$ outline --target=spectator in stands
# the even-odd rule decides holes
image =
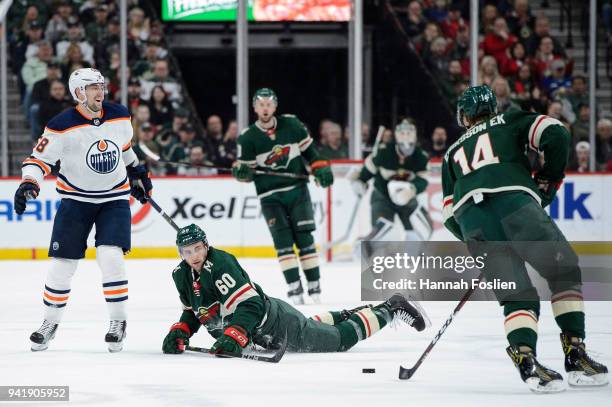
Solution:
[[[21,30],[26,31],[30,27],[32,23],[37,22],[42,28],[44,25],[43,23],[45,18],[46,12],[44,11],[41,13],[40,7],[42,2],[38,2],[35,6],[34,4],[28,6],[24,15],[21,26]]]
[[[236,160],[237,156],[237,140],[239,133],[239,129],[236,120],[231,120],[228,125],[228,127],[224,135],[223,141],[222,145],[218,149],[220,157],[224,158],[228,166],[230,166]]]
[[[507,17],[508,26],[510,30],[519,40],[523,42],[527,41],[534,31],[535,19],[529,9],[528,0],[514,0],[514,7]]]
[[[135,7],[130,10],[129,14],[128,27],[128,34],[132,39],[138,43],[146,41],[149,37],[150,31],[150,20],[145,15],[144,10],[138,7]]]
[[[80,22],[74,17],[70,17],[67,24],[68,29],[65,36],[56,46],[56,54],[58,59],[64,59],[65,56],[69,47],[76,44],[80,49],[84,60],[90,64],[93,64],[94,60],[94,48],[88,41],[84,39]]]
[[[151,123],[159,127],[167,127],[171,123],[174,109],[172,105],[168,99],[167,95],[162,86],[155,86],[152,91],[152,95],[149,103],[149,107],[151,115]]]
[[[217,169],[202,167],[203,166],[211,166],[215,164],[208,160],[207,153],[203,145],[199,143],[194,143],[189,150],[188,160],[186,161],[192,166],[178,166],[178,175],[187,176],[196,176],[213,175],[217,173]]]
[[[71,73],[75,70],[83,68],[87,68],[91,67],[91,64],[84,60],[83,55],[81,49],[79,45],[74,43],[69,46],[63,59],[61,64],[62,68],[62,76],[65,78],[69,78]]]
[[[440,23],[442,32],[443,32],[444,36],[452,40],[456,39],[458,31],[463,28],[469,29],[468,23],[461,15],[461,7],[457,4],[454,3],[449,6],[448,13],[445,19]]]
[[[447,40],[442,37],[437,37],[432,42],[430,51],[424,58],[426,65],[434,77],[435,78],[446,80],[449,75],[449,58],[446,54],[447,44]]]
[[[64,0],[62,0],[56,5],[55,12],[50,19],[47,24],[45,32],[45,38],[53,44],[55,44],[62,39],[67,32],[68,28],[68,20],[73,14],[72,4]]]
[[[501,76],[496,78],[493,82],[491,86],[496,95],[497,101],[497,108],[499,113],[514,110],[519,110],[520,108],[517,104],[513,102],[510,96],[510,87],[507,80]]]
[[[144,100],[149,100],[154,86],[161,85],[166,92],[170,101],[175,102],[181,102],[180,86],[174,78],[170,76],[170,73],[168,61],[164,59],[160,59],[155,62],[153,76],[148,80],[141,81],[142,91],[143,92],[141,96]]]
[[[147,104],[141,104],[136,108],[136,112],[132,119],[132,125],[134,133],[134,139],[138,140],[138,134],[140,131],[140,127],[145,123],[149,123],[150,117],[150,112],[149,108]]]
[[[40,123],[47,124],[53,117],[72,106],[71,100],[67,94],[65,85],[59,80],[52,80],[49,91],[49,97],[41,101],[38,116]]]
[[[85,28],[86,36],[90,42],[95,44],[103,40],[106,34],[107,30],[108,8],[107,4],[101,4],[96,7],[94,12],[95,20],[87,25]]]
[[[409,2],[407,14],[406,19],[402,21],[404,29],[407,35],[411,38],[415,37],[419,35],[423,32],[425,28],[426,20],[422,13],[422,7],[419,1],[414,0]]]
[[[572,123],[571,131],[573,142],[575,145],[578,141],[589,140],[589,123],[590,109],[588,104],[580,104],[577,109],[577,117],[573,124]]]
[[[160,58],[164,56],[162,51],[161,53],[160,43],[158,40],[150,39],[147,43],[143,57],[143,59],[138,60],[135,65],[133,71],[134,75],[143,79],[147,80],[153,77],[153,71],[155,62]]]
[[[485,84],[490,86],[493,82],[499,75],[498,66],[496,61],[494,57],[486,55],[482,59],[479,67],[478,76],[478,84]]]
[[[607,170],[612,160],[612,120],[604,118],[597,121],[596,144],[596,164],[598,171]]]
[[[517,74],[520,68],[528,63],[527,57],[524,45],[520,42],[516,42],[510,49],[510,56],[504,68],[503,72],[500,72],[505,76],[512,76]]]
[[[546,78],[552,75],[552,62],[562,58],[560,55],[555,55],[553,51],[554,50],[553,39],[549,36],[545,36],[541,38],[539,47],[533,62],[536,77],[539,81],[543,81]]]
[[[571,88],[563,97],[568,100],[574,112],[574,113],[578,114],[578,109],[579,105],[584,104],[589,105],[589,96],[587,90],[587,80],[585,76],[581,75],[577,75],[572,78],[571,84]]]
[[[498,16],[498,11],[496,6],[492,4],[488,4],[482,9],[481,16],[481,23],[480,30],[481,34],[486,35],[491,32],[494,31],[494,27],[495,21]]]
[[[177,156],[182,154],[182,158],[188,157],[190,148],[196,141],[196,132],[193,126],[189,124],[185,124],[178,130],[180,150],[177,152]]]
[[[372,153],[373,149],[372,139],[369,124],[363,122],[362,126],[361,139],[362,156],[365,160],[366,157]]]
[[[435,22],[439,24],[446,19],[448,14],[447,5],[447,0],[434,0],[430,5],[430,7],[426,8],[424,12],[425,15],[428,20]]]
[[[131,77],[128,81],[128,105],[131,113],[134,114],[138,106],[142,104],[147,104],[140,96],[141,92],[141,87],[140,82],[137,78]],[[170,123],[166,123],[166,127],[168,127]]]
[[[181,145],[178,141],[178,134],[170,129],[164,129],[157,134],[156,141],[161,149],[160,156],[163,160],[175,162],[182,160],[184,157],[184,151]],[[164,174],[169,175],[173,175],[177,173],[177,166],[169,164],[163,167]]]
[[[30,46],[37,44],[41,41],[43,33],[41,24],[36,20],[29,24],[27,30],[24,31],[26,35],[19,35],[19,39],[15,41],[15,45],[13,46],[12,57],[12,63],[15,74],[19,74],[27,58],[26,55],[28,50],[37,49],[38,45],[34,49]],[[29,57],[36,57],[37,53]]]
[[[115,16],[109,19],[107,27],[107,31],[103,39],[95,44],[95,57],[97,66],[101,67],[106,66],[110,63],[111,54],[114,52],[119,50],[120,44],[120,25],[118,17]],[[133,66],[140,57],[140,52],[138,48],[132,40],[128,37],[127,44],[128,51],[127,52],[128,63]]]
[[[38,42],[38,55],[27,60],[23,66],[21,72],[21,78],[25,86],[25,91],[23,104],[25,113],[29,122],[29,110],[31,103],[31,95],[34,84],[47,76],[47,64],[52,61],[53,53],[51,45],[48,41],[43,40]]]
[[[543,90],[552,98],[558,95],[563,96],[571,89],[572,85],[571,77],[567,76],[565,71],[566,65],[564,61],[560,59],[557,59],[552,61],[550,65],[551,71],[551,76],[544,79],[542,83]]]
[[[431,50],[431,45],[436,38],[442,37],[442,33],[438,25],[434,23],[427,23],[424,30],[420,36],[415,39],[415,43],[418,51],[419,51],[423,58],[427,58]]]
[[[43,127],[47,124],[39,118],[40,105],[44,101],[50,98],[51,92],[50,94],[51,83],[62,79],[60,66],[55,62],[51,62],[47,64],[46,77],[38,81],[33,85],[31,97],[30,114],[30,118],[31,136],[34,141],[38,139],[42,133]]]
[[[585,141],[579,141],[575,146],[574,154],[575,155],[568,168],[568,170],[582,173],[590,171],[590,146],[589,142]]]
[[[155,175],[160,175],[162,171],[157,161],[145,154],[139,144],[144,144],[149,150],[155,154],[159,155],[161,151],[159,144],[155,140],[155,131],[153,127],[150,123],[146,122],[139,126],[138,133],[137,144],[133,146],[133,148],[139,159],[141,164],[146,164],[151,172]]]
[[[320,146],[324,146],[327,145],[327,138],[329,131],[330,127],[335,123],[332,120],[328,119],[322,119],[319,125],[319,141],[318,141]]]
[[[188,124],[190,116],[186,108],[179,107],[174,110],[174,114],[172,122],[170,129],[175,133],[178,134],[179,129],[184,125]]]
[[[493,30],[488,33],[485,37],[482,47],[485,53],[494,57],[502,75],[512,74],[510,67],[510,48],[518,41],[516,37],[509,32],[506,20],[502,17],[497,17],[494,21]]]
[[[209,157],[216,165],[225,166],[232,166],[233,160],[230,161],[225,155],[225,148],[223,145],[224,139],[222,119],[217,115],[212,115],[208,117],[206,127],[206,138],[205,136],[206,147],[209,153]]]
[[[469,27],[465,26],[458,29],[453,48],[450,54],[450,59],[455,59],[460,61],[463,75],[465,76],[469,75],[470,41],[470,36]]]
[[[431,136],[429,151],[429,156],[432,158],[442,158],[446,152],[448,148],[447,141],[447,133],[445,128],[438,126],[434,130]]]
[[[393,139],[394,138],[393,131],[390,129],[386,127],[383,133],[381,142],[386,144],[390,143]]]
[[[30,42],[27,46],[25,54],[25,60],[36,57],[38,54],[38,45],[40,41],[38,40],[34,42]],[[35,20],[30,25],[30,27],[34,29],[36,31],[41,33],[42,36],[42,28],[43,26],[39,21]],[[35,34],[34,36],[36,37],[43,38],[41,37],[40,37]]]
[[[542,38],[546,37],[550,37],[553,44],[553,48],[552,52],[560,57],[565,58],[566,56],[565,50],[559,41],[551,36],[550,29],[550,22],[547,16],[541,15],[536,18],[535,22],[534,31],[531,36],[526,42],[527,51],[529,56],[536,56],[536,54],[540,45]]]
[[[509,82],[510,84],[512,95],[513,98],[518,99],[525,101],[531,99],[532,95],[535,85],[534,81],[532,77],[530,65],[524,65],[519,68],[518,75]]]
[[[554,100],[548,105],[547,112],[546,114],[549,116],[559,120],[563,122],[567,122],[567,119],[562,115],[563,109],[562,103],[560,101]]]
[[[327,144],[320,147],[320,151],[322,156],[328,159],[344,159],[348,158],[348,147],[342,141],[342,130],[340,126],[336,122],[329,128],[327,135]]]

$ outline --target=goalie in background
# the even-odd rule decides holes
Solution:
[[[353,189],[360,198],[367,192],[367,181],[374,177],[374,189],[371,195],[371,215],[372,231],[360,240],[369,241],[381,241],[392,230],[395,214],[399,217],[405,230],[404,239],[408,241],[424,241],[430,239],[433,229],[432,222],[424,207],[418,203],[417,195],[426,189],[428,182],[424,177],[428,161],[428,155],[417,145],[417,135],[415,126],[406,119],[396,126],[393,139],[386,142],[377,140],[373,153],[368,157],[360,171],[349,175]]]

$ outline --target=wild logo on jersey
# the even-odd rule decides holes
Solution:
[[[390,179],[393,180],[406,181],[410,181],[415,178],[415,173],[412,171],[401,168],[399,168],[396,174]]]
[[[120,149],[115,143],[107,139],[104,139],[97,141],[91,145],[86,155],[86,160],[88,167],[97,173],[106,174],[113,172],[117,168],[120,158]]]
[[[202,306],[198,308],[197,313],[197,317],[200,322],[200,323],[204,324],[209,320],[219,314],[220,306],[217,302],[214,305],[208,308]]]
[[[267,157],[264,162],[265,165],[275,169],[278,168],[287,168],[289,160],[290,149],[291,149],[290,145],[275,145],[272,149],[271,153]]]

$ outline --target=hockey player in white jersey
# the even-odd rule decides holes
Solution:
[[[55,166],[59,166],[56,189],[62,199],[54,221],[49,251],[51,267],[47,275],[43,296],[45,312],[42,326],[30,336],[33,351],[45,350],[56,332],[71,291],[71,281],[77,267],[78,260],[84,257],[88,238],[94,224],[96,228],[95,241],[97,261],[102,272],[102,286],[110,317],[110,328],[105,337],[110,352],[121,351],[126,334],[126,307],[128,296],[128,283],[123,256],[131,249],[131,215],[129,205],[130,194],[144,204],[152,190],[152,184],[146,169],[139,164],[131,145],[133,132],[128,109],[121,105],[104,102],[104,76],[96,69],[86,68],[74,71],[69,78],[69,89],[78,105],[61,113],[49,121],[31,156],[24,160],[22,167],[22,181],[15,195],[14,207],[17,214],[25,212],[27,200],[37,198],[41,181]]]

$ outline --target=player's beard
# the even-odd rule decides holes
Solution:
[[[274,116],[275,115],[271,114],[269,115],[268,115],[267,119],[264,119],[264,116],[258,116],[258,120],[262,127],[267,128],[273,127],[274,123]]]

